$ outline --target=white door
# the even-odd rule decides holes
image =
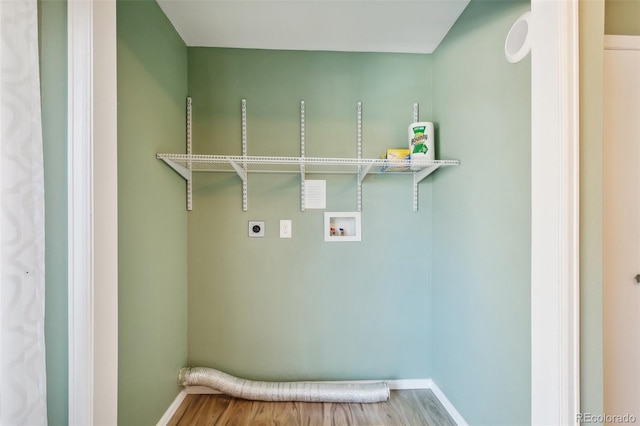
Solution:
[[[640,422],[640,282],[640,218],[640,37],[607,36],[604,55],[605,68],[604,79],[604,139],[603,158],[604,175],[603,238],[604,262],[603,268],[604,282],[603,294],[604,338],[604,411],[606,424],[625,423],[624,419],[615,416],[627,416],[627,422]]]

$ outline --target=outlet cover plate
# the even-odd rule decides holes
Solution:
[[[292,221],[290,220],[280,220],[280,238],[292,238]]]
[[[260,221],[252,220],[253,221],[248,221],[248,236],[253,238],[258,237],[264,237],[265,233],[265,223],[264,221]]]

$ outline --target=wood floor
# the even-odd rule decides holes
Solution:
[[[285,402],[263,402],[238,399],[223,395],[187,395],[182,403],[168,424],[169,426],[188,425],[272,425],[295,426],[299,425],[310,426],[349,426],[353,425],[366,426],[419,426],[423,425],[436,426],[452,426],[456,425],[431,390],[405,390],[391,391],[390,401],[370,404],[354,404]]]

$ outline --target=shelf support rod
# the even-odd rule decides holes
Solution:
[[[231,164],[242,179],[242,209],[245,213],[248,209],[248,202],[247,167],[246,159],[247,155],[247,119],[246,110],[247,106],[246,99],[241,99],[241,123],[242,129],[241,133],[242,143],[242,153],[243,161],[241,169],[242,169],[242,173],[238,170],[237,165],[232,161],[230,161]]]
[[[418,211],[419,198],[418,189],[418,183],[427,176],[420,176],[423,171],[413,173],[413,211],[416,212]],[[413,106],[413,122],[419,122],[419,103],[415,102]]]
[[[187,96],[187,102],[186,109],[187,107],[186,128],[186,151],[188,158],[187,165],[187,169],[188,177],[185,177],[186,181],[187,189],[187,211],[192,211],[193,206],[192,203],[192,194],[193,190],[192,185],[192,120],[192,98]]]
[[[357,105],[357,159],[360,160],[362,159],[362,102],[358,100]],[[362,165],[358,165],[358,171],[357,194],[357,211],[360,212],[362,211],[362,181],[368,170],[361,176],[362,169]]]
[[[414,182],[413,185],[413,211],[416,212],[418,211],[418,184],[424,179],[440,167],[439,165],[435,164],[418,171],[414,172],[413,175]]]
[[[417,173],[413,173],[413,211],[416,212],[418,211],[419,200],[418,187],[419,179],[418,181]]]
[[[305,172],[305,165],[304,161],[305,155],[305,133],[306,127],[305,106],[305,102],[303,99],[300,103],[300,157],[302,161],[300,163],[300,167],[301,187],[300,191],[301,197],[301,212],[306,211]]]

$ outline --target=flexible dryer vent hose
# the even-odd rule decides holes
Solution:
[[[201,367],[183,367],[179,373],[179,384],[186,386],[206,386],[231,396],[248,400],[269,401],[333,402],[338,403],[372,403],[385,401],[389,399],[390,391],[386,382],[356,383],[306,382],[272,382],[252,381],[238,378],[214,369]]]

